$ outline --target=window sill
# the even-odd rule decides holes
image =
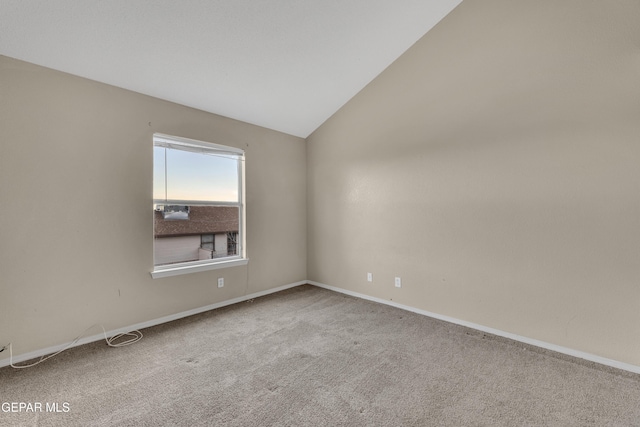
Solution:
[[[248,258],[236,259],[219,261],[212,263],[194,265],[158,268],[155,269],[150,273],[153,279],[173,276],[193,273],[212,270],[247,265],[248,263]]]

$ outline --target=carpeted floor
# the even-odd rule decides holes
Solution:
[[[307,285],[144,330],[143,341],[123,348],[108,348],[103,341],[71,349],[36,367],[24,370],[0,369],[0,425],[77,426],[539,426],[640,426],[640,376],[563,356],[386,306]],[[42,412],[5,413],[9,402],[42,403]],[[47,412],[45,404],[58,403],[58,412]]]

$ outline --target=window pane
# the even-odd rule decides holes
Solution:
[[[177,200],[238,202],[238,160],[224,155],[210,154],[205,155],[186,151],[164,148],[166,151],[167,177],[166,198]]]
[[[165,190],[165,149],[161,147],[154,147],[154,158],[153,162],[154,167],[153,186],[153,199],[166,199]]]
[[[164,217],[163,212],[156,211],[154,219],[154,254],[156,266],[238,255],[238,233],[240,229],[240,208],[236,206],[194,206],[189,206],[189,219],[179,221]],[[213,251],[206,254],[202,253],[199,249]]]

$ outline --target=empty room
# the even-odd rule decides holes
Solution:
[[[638,0],[366,0],[192,0],[186,1],[0,0],[0,425],[49,426],[515,426],[640,426],[640,20]]]

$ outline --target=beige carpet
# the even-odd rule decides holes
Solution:
[[[310,286],[301,287],[144,330],[144,340],[125,348],[109,348],[102,342],[74,348],[34,368],[24,370],[0,369],[0,401],[42,403],[43,412],[0,413],[0,425],[128,426],[510,426],[640,426],[640,376],[543,351],[408,312]],[[46,412],[45,404],[58,403],[58,412]]]

